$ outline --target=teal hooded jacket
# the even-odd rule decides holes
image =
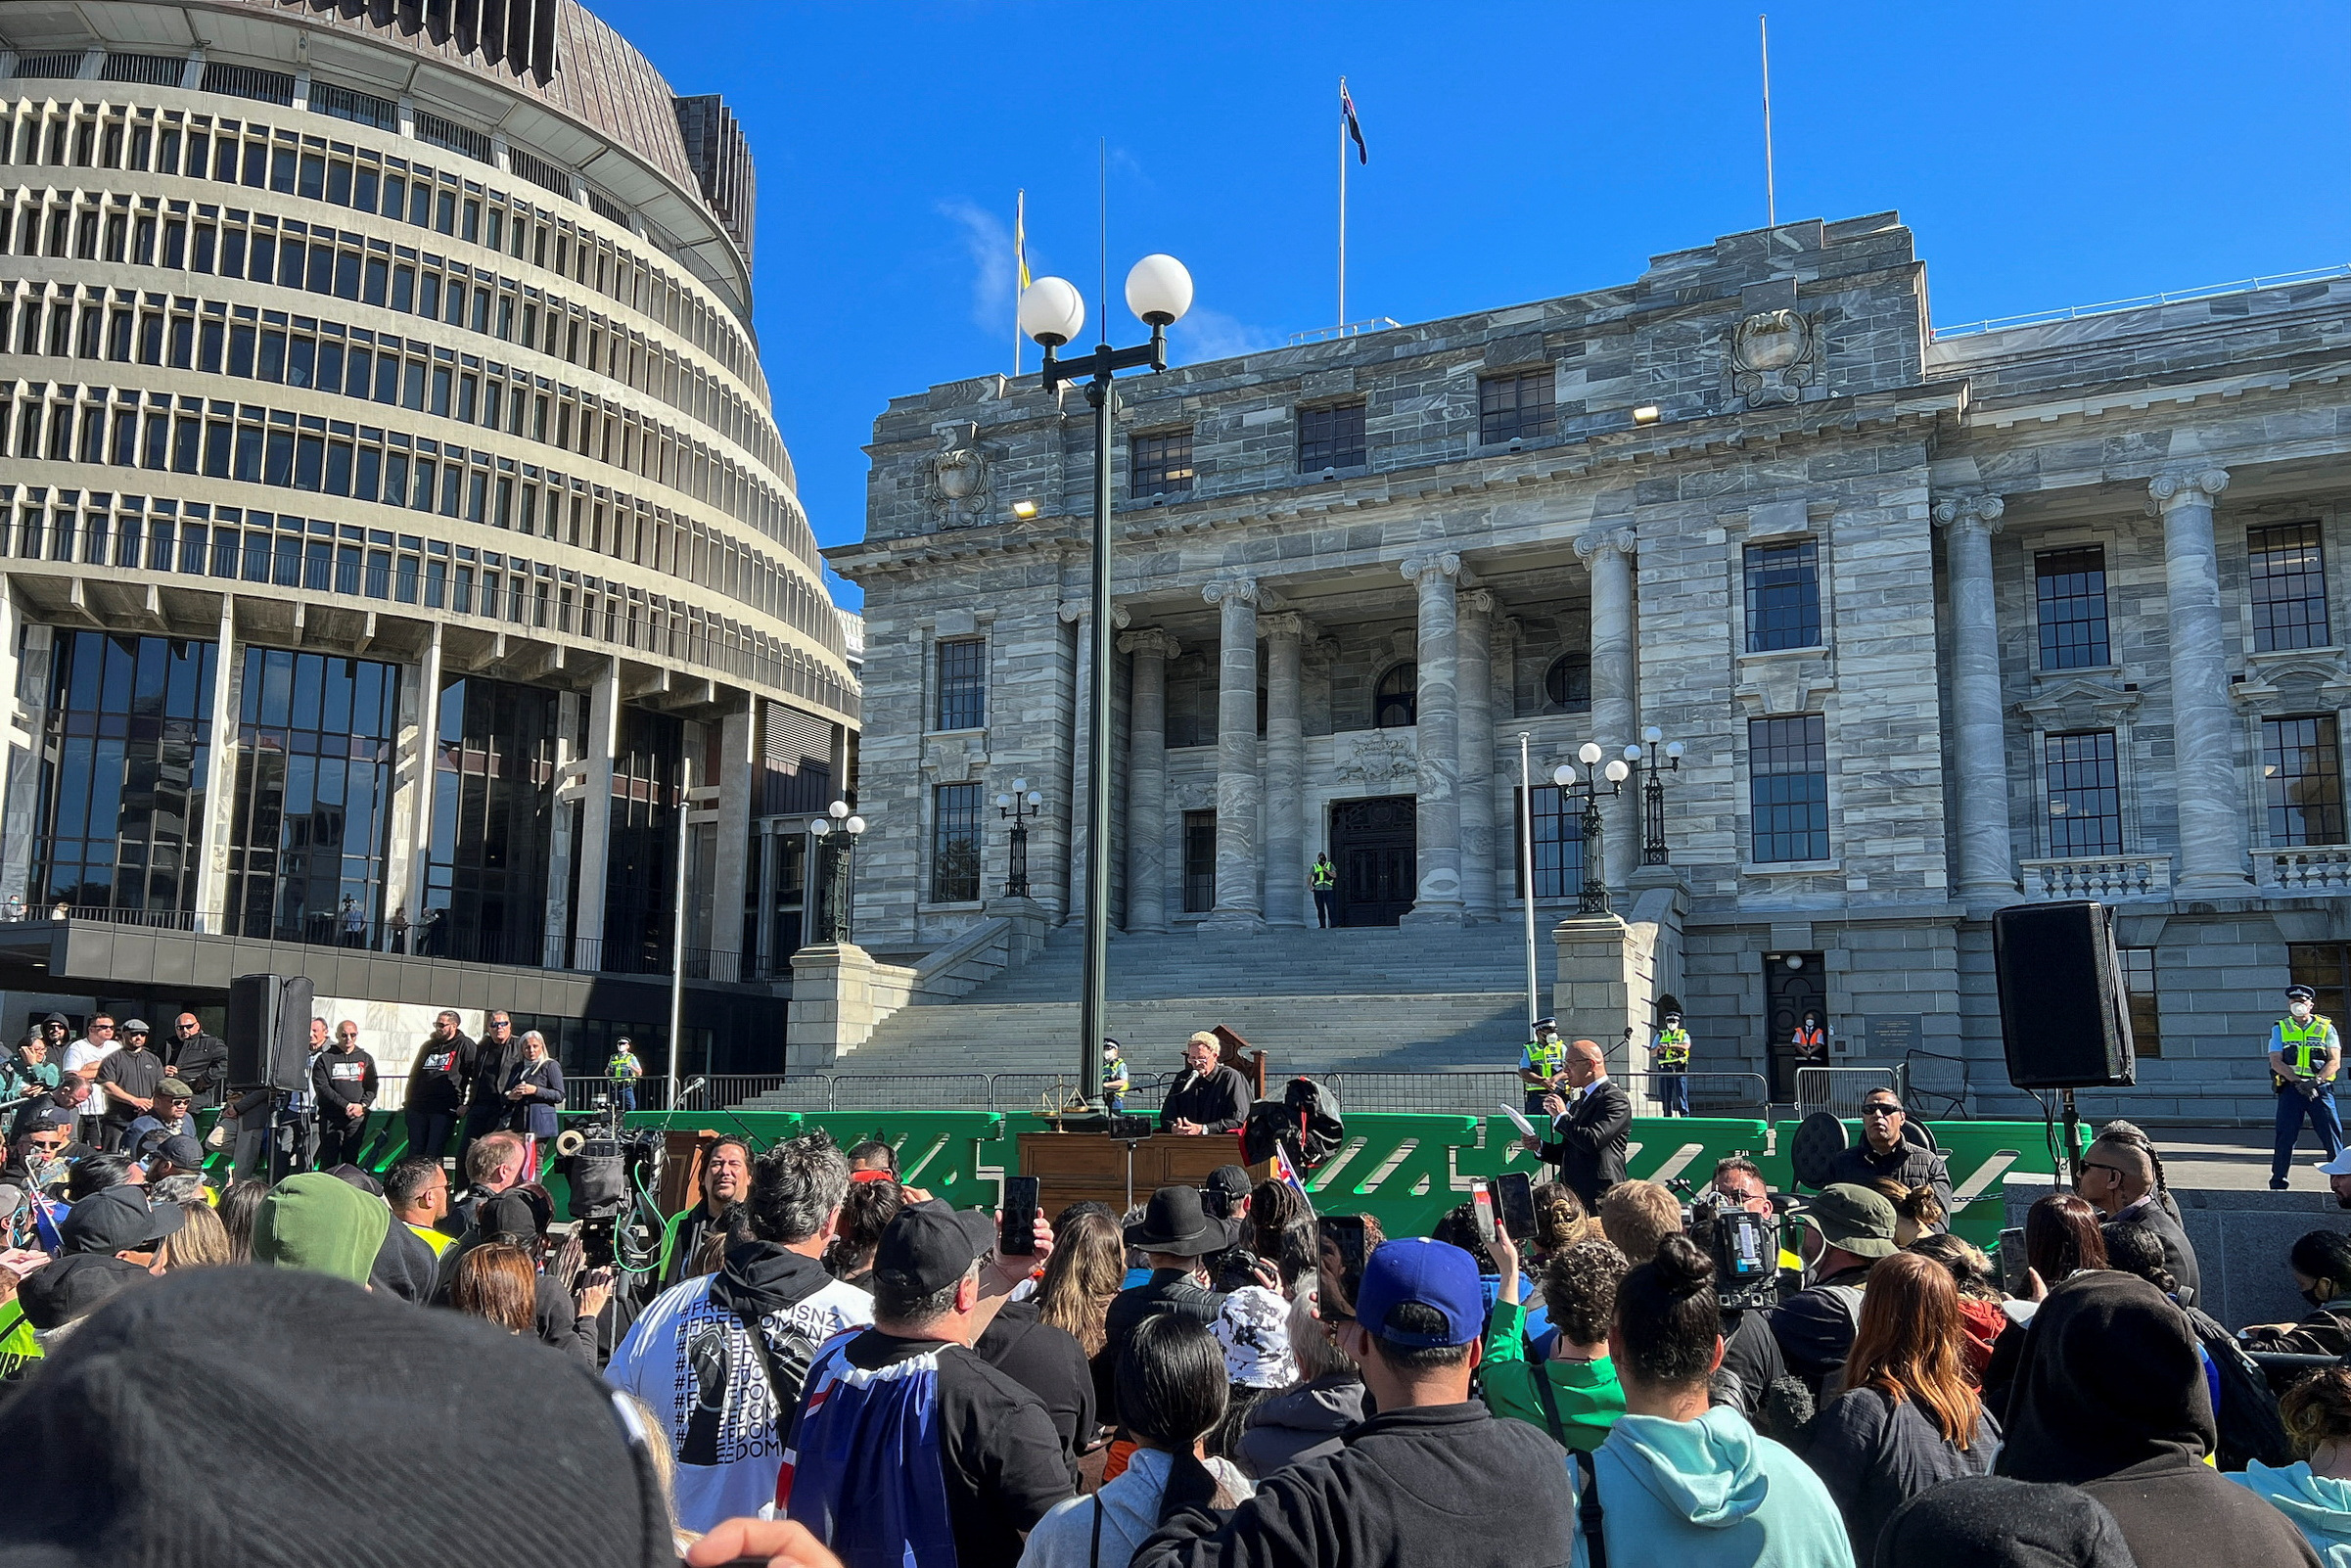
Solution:
[[[1630,1414],[1619,1416],[1593,1460],[1610,1563],[1659,1562],[1682,1568],[1856,1568],[1841,1516],[1825,1487],[1793,1452],[1756,1433],[1745,1418],[1729,1407],[1716,1407],[1694,1422]],[[1587,1568],[1586,1545],[1579,1529],[1573,1556],[1574,1568]]]
[[[2242,1473],[2227,1473],[2225,1479],[2243,1485],[2278,1507],[2302,1533],[2327,1568],[2351,1568],[2351,1482],[2315,1475],[2306,1461],[2275,1469],[2253,1460]]]

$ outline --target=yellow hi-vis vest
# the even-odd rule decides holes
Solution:
[[[1523,1070],[1541,1075],[1547,1080],[1555,1079],[1563,1070],[1566,1045],[1564,1038],[1554,1037],[1546,1041],[1539,1038],[1530,1040],[1524,1047]]]
[[[1310,872],[1312,889],[1328,891],[1335,886],[1335,867],[1328,862],[1318,861],[1312,866]]]
[[[1690,1039],[1685,1030],[1674,1029],[1659,1032],[1653,1046],[1652,1067],[1658,1071],[1677,1072],[1686,1070],[1689,1058]]]
[[[2333,1026],[2328,1018],[2315,1012],[2307,1024],[2297,1026],[2289,1016],[2278,1023],[2282,1051],[2300,1076],[2313,1076],[2323,1064]]]

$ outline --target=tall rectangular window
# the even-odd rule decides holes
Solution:
[[[2147,1057],[2162,1056],[2156,971],[2156,950],[2150,947],[2118,947],[2117,952],[2121,979],[2124,987],[2136,1055]]]
[[[1183,909],[1187,912],[1207,912],[1215,905],[1216,810],[1187,810],[1182,817],[1182,878]]]
[[[981,897],[981,784],[966,782],[935,786],[932,853],[932,900],[939,902],[975,901]]]
[[[2336,718],[2332,714],[2263,720],[2263,776],[2269,844],[2278,847],[2339,845],[2346,842],[2340,757]]]
[[[2057,669],[2104,666],[2111,663],[2107,610],[2106,576],[2101,545],[2043,552],[2035,556],[2041,669]]]
[[[1562,790],[1547,784],[1534,788],[1531,805],[1532,856],[1537,901],[1561,900],[1578,896],[1584,875],[1583,812],[1569,807]],[[1525,823],[1515,807],[1512,818],[1514,890],[1517,897],[1525,898],[1525,859],[1519,849],[1519,836]],[[1514,791],[1514,807],[1524,792]]]
[[[2266,652],[2326,646],[2330,642],[2321,530],[2316,522],[2260,527],[2248,530],[2248,580],[2254,618],[2255,651]]]
[[[937,697],[935,729],[943,730],[977,729],[985,724],[986,644],[983,638],[944,640],[937,644]]]
[[[1555,371],[1549,366],[1479,378],[1480,443],[1495,444],[1552,436],[1555,429]]]
[[[1820,598],[1818,543],[1810,538],[1783,542],[1747,545],[1744,551],[1744,590],[1748,652],[1820,646],[1822,632]]]
[[[2309,986],[2316,992],[2316,1012],[2336,1021],[2351,1013],[2351,945],[2335,943],[2292,944],[2288,946],[2289,984]]]
[[[1130,495],[1135,498],[1191,492],[1194,475],[1191,433],[1190,429],[1136,435],[1129,438]]]
[[[2047,735],[2044,741],[2044,773],[2048,815],[2050,855],[2059,857],[2113,855],[2122,852],[2119,777],[2115,735],[2110,729]]]
[[[1752,719],[1748,727],[1752,857],[1758,863],[1822,860],[1829,857],[1824,718],[1817,714],[1787,717]]]
[[[1325,470],[1360,467],[1365,463],[1364,403],[1351,403],[1303,408],[1298,411],[1298,472],[1319,473]]]

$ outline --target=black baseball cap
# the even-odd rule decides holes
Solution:
[[[176,1203],[150,1207],[142,1186],[121,1185],[91,1194],[72,1205],[60,1228],[64,1254],[99,1253],[110,1254],[149,1247],[180,1229],[186,1217]]]
[[[150,1148],[150,1153],[160,1155],[173,1167],[183,1171],[195,1172],[203,1170],[205,1159],[203,1148],[195,1137],[183,1133],[167,1135]]]
[[[1218,1194],[1227,1202],[1227,1215],[1251,1196],[1255,1184],[1245,1168],[1238,1165],[1230,1164],[1216,1168],[1202,1184],[1202,1192]]]
[[[996,1222],[985,1211],[955,1211],[942,1201],[934,1200],[904,1207],[884,1231],[877,1246],[873,1269],[875,1281],[915,1296],[930,1295],[963,1278],[973,1263],[991,1252],[996,1240]]]

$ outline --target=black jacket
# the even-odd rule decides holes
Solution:
[[[1946,1227],[1957,1218],[1951,1181],[1945,1158],[1907,1138],[1898,1141],[1894,1149],[1883,1155],[1876,1154],[1865,1140],[1843,1149],[1833,1160],[1826,1184],[1843,1183],[1865,1186],[1890,1176],[1909,1188],[1931,1186],[1947,1217]]]
[[[1233,1458],[1252,1479],[1261,1479],[1290,1465],[1340,1453],[1344,1433],[1363,1419],[1366,1389],[1359,1373],[1344,1371],[1328,1374],[1292,1389],[1268,1396],[1250,1409]]]
[[[1237,1131],[1246,1120],[1251,1103],[1249,1082],[1235,1069],[1222,1064],[1203,1077],[1186,1070],[1167,1095],[1158,1121],[1161,1131],[1173,1130],[1174,1122],[1179,1118],[1201,1124],[1211,1135]]]
[[[197,1036],[167,1041],[164,1057],[170,1074],[189,1085],[196,1093],[190,1105],[191,1111],[210,1109],[220,1105],[227,1084],[229,1054],[225,1041],[201,1031]]]
[[[1094,1384],[1089,1364],[1077,1339],[1064,1330],[1041,1321],[1034,1302],[1018,1302],[1003,1306],[972,1348],[985,1360],[1037,1397],[1051,1419],[1071,1466],[1073,1488],[1079,1484],[1077,1458],[1094,1445],[1096,1431]]]
[[[1787,1371],[1803,1380],[1818,1400],[1833,1375],[1840,1371],[1857,1334],[1859,1307],[1844,1294],[1844,1287],[1862,1287],[1867,1279],[1867,1265],[1844,1269],[1786,1299],[1767,1313],[1767,1320],[1781,1350]]]
[[[1551,1140],[1540,1145],[1539,1160],[1557,1166],[1560,1181],[1576,1192],[1589,1211],[1595,1212],[1601,1194],[1627,1177],[1626,1155],[1632,1109],[1628,1094],[1605,1077],[1579,1093],[1553,1125]]]
[[[1876,1388],[1860,1388],[1839,1395],[1820,1409],[1803,1455],[1828,1490],[1842,1513],[1857,1562],[1870,1562],[1884,1523],[1903,1502],[1930,1488],[1962,1475],[1989,1473],[2000,1429],[1988,1414],[1980,1417],[1974,1441],[1965,1450],[1953,1446],[1914,1399],[1898,1403]]]
[[[1114,1370],[1122,1348],[1137,1323],[1161,1312],[1173,1312],[1208,1326],[1218,1319],[1227,1296],[1202,1288],[1185,1269],[1159,1269],[1145,1283],[1122,1291],[1110,1302],[1105,1318],[1105,1344],[1100,1355]],[[1114,1407],[1100,1412],[1102,1420],[1115,1422],[1118,1416]]]
[[[1132,1568],[1288,1568],[1292,1565],[1372,1568],[1440,1563],[1447,1568],[1560,1568],[1569,1562],[1577,1512],[1568,1469],[1546,1433],[1527,1423],[1494,1417],[1481,1403],[1383,1411],[1347,1431],[1342,1452],[1276,1471],[1260,1482],[1256,1496],[1222,1519],[1199,1506],[1180,1509],[1132,1556]]]
[[[2179,1304],[2190,1307],[2199,1306],[2200,1274],[2195,1255],[2180,1223],[2161,1205],[2159,1197],[2150,1199],[2117,1222],[2141,1225],[2154,1233],[2162,1243],[2167,1270],[2171,1272]]]
[[[1788,1374],[1783,1354],[1763,1311],[1749,1310],[1723,1313],[1725,1349],[1721,1371],[1731,1374],[1740,1396],[1736,1407],[1753,1421],[1764,1408],[1765,1397],[1772,1383]],[[1715,1403],[1729,1403],[1718,1397]]]

